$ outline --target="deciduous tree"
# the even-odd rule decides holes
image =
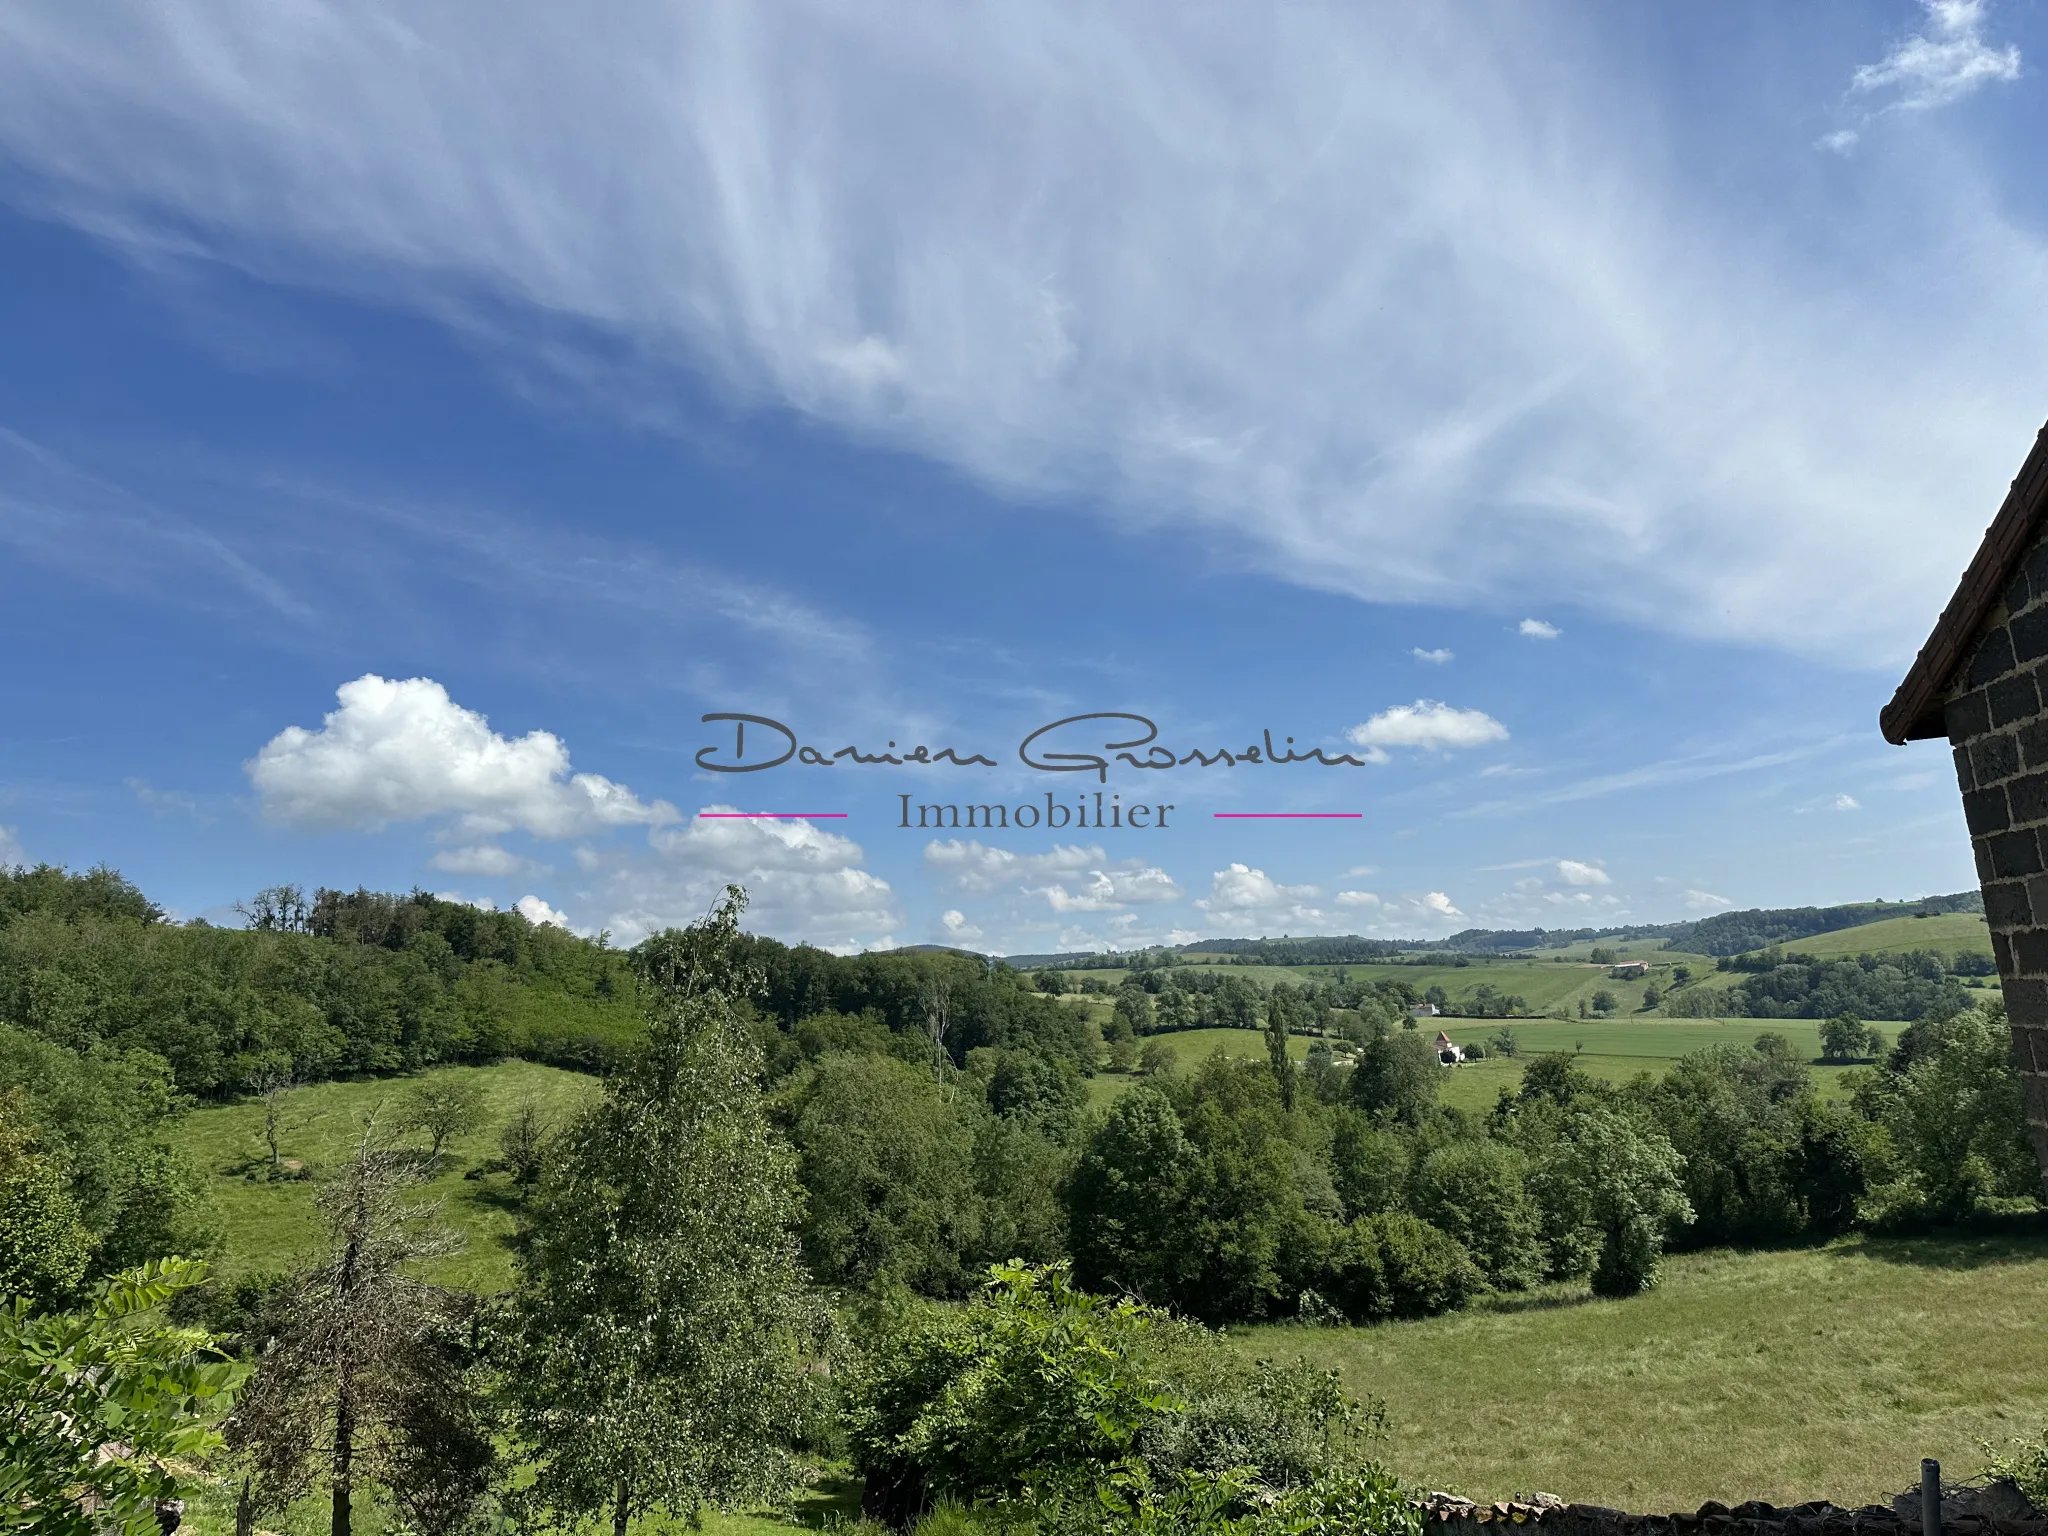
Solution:
[[[701,925],[651,939],[635,957],[654,1000],[648,1040],[639,1057],[607,1083],[604,1098],[564,1131],[535,1194],[514,1304],[515,1437],[536,1476],[524,1499],[529,1517],[564,1524],[606,1512],[620,1536],[635,1515],[657,1509],[677,1516],[775,1498],[790,1486],[789,1446],[808,1413],[811,1352],[821,1339],[825,1319],[799,1264],[794,1228],[802,1204],[793,1153],[770,1132],[756,1083],[759,1052],[738,1008],[758,981],[738,960],[735,941],[744,897],[735,887]]]

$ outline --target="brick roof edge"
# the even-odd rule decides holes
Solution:
[[[1894,744],[1946,735],[1943,707],[1948,684],[1965,659],[1988,613],[2000,599],[2048,509],[2048,425],[2044,425],[1959,585],[1894,696],[1879,714],[1882,735]]]

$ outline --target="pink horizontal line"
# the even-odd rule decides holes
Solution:
[[[845,819],[849,813],[723,813],[699,812],[699,819],[821,819],[832,818]]]
[[[1211,813],[1217,819],[1356,819],[1362,817],[1362,813],[1353,812],[1343,813],[1330,813],[1282,812],[1278,813]]]

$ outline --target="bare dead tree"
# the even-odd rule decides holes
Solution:
[[[450,1252],[457,1243],[438,1219],[438,1207],[407,1198],[425,1176],[417,1154],[381,1143],[372,1116],[351,1159],[317,1197],[328,1238],[328,1255],[289,1288],[268,1320],[270,1335],[255,1373],[228,1426],[228,1440],[243,1462],[246,1477],[237,1526],[291,1502],[324,1479],[331,1491],[331,1536],[349,1536],[354,1491],[359,1481],[418,1483],[417,1462],[433,1453],[417,1433],[468,1414],[450,1372],[447,1345],[465,1310],[464,1300],[407,1272],[419,1261]]]

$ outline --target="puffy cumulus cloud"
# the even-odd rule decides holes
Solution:
[[[537,926],[548,925],[556,926],[566,930],[571,926],[566,916],[542,898],[533,894],[526,894],[515,903],[515,909],[531,923]]]
[[[440,850],[428,861],[433,868],[451,874],[507,878],[540,871],[539,866],[497,845],[482,844]]]
[[[863,868],[864,852],[857,842],[804,821],[695,819],[677,827],[658,829],[649,835],[650,852],[596,853],[589,865],[597,884],[590,899],[609,913],[604,925],[623,943],[633,943],[653,932],[694,921],[713,905],[726,884],[739,884],[750,893],[749,926],[793,942],[808,942],[840,952],[890,945],[902,919],[889,883]]]
[[[948,909],[941,914],[941,924],[948,942],[964,944],[983,938],[983,930],[971,923],[963,912],[957,909]]]
[[[1209,895],[1193,905],[1206,913],[1211,928],[1258,927],[1308,928],[1325,924],[1326,914],[1308,903],[1322,894],[1320,888],[1312,884],[1288,885],[1275,881],[1263,871],[1234,861],[1225,869],[1213,873]]]
[[[1754,72],[1741,49],[1642,58],[1591,13],[1500,7],[1012,6],[625,1],[597,7],[501,0],[478,27],[474,7],[400,0],[102,0],[0,8],[0,149],[44,214],[153,251],[171,247],[476,323],[491,314],[520,358],[560,358],[597,400],[638,421],[660,418],[662,378],[708,375],[741,402],[789,409],[1011,488],[1228,539],[1280,577],[1375,600],[1526,605],[1534,593],[1689,633],[1795,645],[1860,667],[1911,654],[2035,425],[2025,390],[1987,406],[1985,378],[2030,377],[2048,331],[2047,279],[2021,187],[1964,157],[1950,176],[1901,165],[1849,193],[1681,170],[1736,133],[1735,155],[1767,155],[1799,71]],[[1857,100],[1930,106],[2019,68],[2013,52],[1984,39],[1976,0],[1930,0],[1926,28],[1855,79]],[[1787,199],[1829,198],[1808,242],[1782,239]],[[1642,72],[1691,69],[1701,92],[1641,90]],[[1693,109],[1699,99],[1746,101],[1743,121]]]
[[[1457,708],[1442,702],[1423,699],[1412,704],[1390,707],[1346,732],[1350,742],[1368,749],[1367,754],[1372,761],[1385,762],[1389,746],[1434,751],[1466,749],[1508,739],[1507,727],[1480,710]]]
[[[1685,905],[1688,910],[1699,912],[1710,912],[1732,907],[1733,903],[1730,899],[1698,889],[1688,889],[1684,894]]]
[[[1446,664],[1454,660],[1454,652],[1447,648],[1424,649],[1419,647],[1411,649],[1411,654],[1417,661],[1435,665]]]
[[[1518,627],[1518,633],[1526,637],[1546,640],[1557,639],[1562,631],[1556,626],[1545,621],[1534,618],[1523,618]]]
[[[1421,905],[1425,910],[1442,918],[1461,918],[1465,915],[1444,892],[1428,892],[1421,899]]]
[[[1839,793],[1832,799],[1831,808],[1839,812],[1856,811],[1862,808],[1859,801],[1854,797],[1846,793]]]
[[[338,688],[339,708],[327,714],[319,731],[288,726],[244,765],[267,817],[281,824],[317,829],[380,830],[393,823],[448,816],[469,833],[489,836],[516,829],[547,839],[574,836],[609,827],[666,824],[677,819],[676,809],[662,801],[643,802],[625,787],[593,773],[572,773],[567,748],[559,738],[539,729],[515,740],[496,734],[483,715],[456,705],[442,685],[426,677],[392,681],[371,673]]]
[[[1339,905],[1349,907],[1376,907],[1381,905],[1381,898],[1373,892],[1358,890],[1341,890],[1336,893],[1335,899]]]
[[[0,868],[10,868],[26,863],[26,856],[16,828],[12,826],[0,826]]]
[[[1598,861],[1586,862],[1569,859],[1559,859],[1555,866],[1559,877],[1571,886],[1578,887],[1611,885],[1613,880]]]

